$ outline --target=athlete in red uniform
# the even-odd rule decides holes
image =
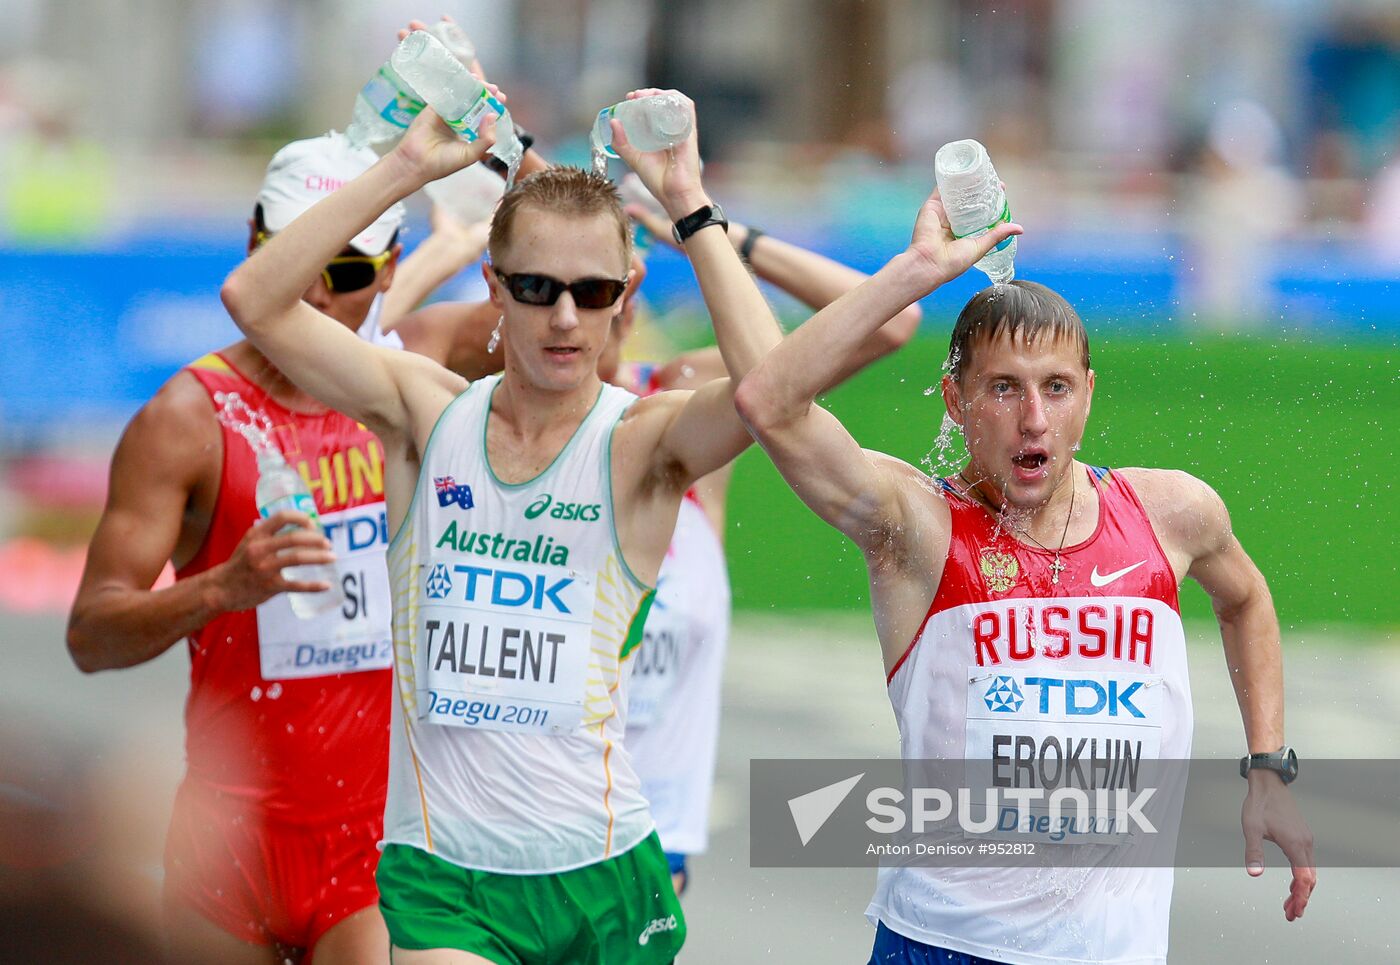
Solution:
[[[172,958],[180,962],[273,963],[300,949],[319,964],[388,962],[388,937],[379,915],[374,877],[386,786],[390,684],[390,605],[384,561],[383,450],[369,430],[298,391],[248,342],[240,342],[182,368],[130,422],[114,455],[109,500],[93,540],[67,637],[74,660],[86,672],[141,664],[188,637],[192,681],[186,708],[187,775],[179,789],[167,842],[165,890]],[[250,249],[377,160],[372,152],[354,152],[339,135],[288,144],[270,164],[252,226]],[[395,208],[359,234],[303,296],[307,302],[357,331],[394,274],[400,213]],[[269,442],[308,483],[329,541],[299,513],[282,512],[259,522],[254,497],[259,470],[244,428],[264,428]],[[327,583],[288,581],[282,567],[335,560],[343,600],[327,614],[304,620],[293,614],[287,592],[324,590]],[[175,586],[150,590],[167,559],[178,566]]]
[[[1020,281],[987,289],[969,301],[955,325],[943,393],[946,409],[965,435],[971,460],[958,476],[937,482],[899,459],[862,449],[814,397],[883,319],[961,274],[1020,227],[1004,224],[978,238],[954,239],[936,192],[920,213],[911,246],[863,285],[790,334],[742,382],[735,401],[746,423],[804,503],[861,547],[869,569],[872,604],[906,759],[999,759],[1017,738],[1127,741],[1123,721],[1064,705],[1071,685],[1136,701],[1132,736],[1164,758],[1189,756],[1191,724],[1184,646],[1174,591],[1187,575],[1198,581],[1214,603],[1251,754],[1276,755],[1284,743],[1279,625],[1264,579],[1232,534],[1225,506],[1207,485],[1181,472],[1146,469],[1100,471],[1076,462],[1095,384],[1083,324],[1064,299],[1042,286]],[[1165,961],[1171,868],[883,868],[869,915],[879,923],[872,963]],[[1316,880],[1310,834],[1280,773],[1253,769],[1244,805],[1245,863],[1251,876],[1263,873],[1263,839],[1277,842],[1293,866],[1292,886],[1283,911],[1290,922],[1303,913]]]

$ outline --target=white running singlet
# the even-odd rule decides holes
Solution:
[[[989,512],[943,479],[942,492],[952,514],[952,532],[944,572],[923,626],[889,675],[888,692],[897,717],[904,760],[1020,758],[1026,750],[1035,764],[1078,753],[1087,766],[1091,757],[1187,760],[1192,746],[1192,712],[1183,627],[1179,616],[1176,577],[1133,490],[1121,473],[1086,466],[1099,498],[1099,522],[1089,539],[1061,551],[1061,579],[1052,579],[1056,554],[1023,544],[1000,532]],[[867,917],[914,941],[995,960],[1030,965],[1097,963],[1155,965],[1165,964],[1173,869],[1113,866],[1111,845],[1065,842],[1037,846],[1037,867],[882,866]]]
[[[633,664],[626,744],[654,818],[662,845],[667,852],[697,854],[705,851],[719,726],[720,692],[730,619],[730,587],[723,547],[705,511],[689,496],[682,501],[672,541],[659,572],[656,595],[645,625],[644,643]]]
[[[635,773],[622,746],[631,663],[653,594],[624,563],[615,536],[610,468],[612,431],[635,396],[609,384],[553,463],[532,481],[511,485],[496,479],[486,455],[486,425],[498,375],[477,381],[449,405],[432,432],[409,513],[388,552],[394,594],[395,700],[384,841],[418,848],[463,867],[503,873],[550,874],[602,861],[634,847],[654,828]]]

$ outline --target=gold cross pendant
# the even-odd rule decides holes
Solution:
[[[1060,581],[1060,574],[1066,565],[1062,563],[1057,555],[1055,559],[1049,567],[1052,572],[1052,584],[1058,585]]]

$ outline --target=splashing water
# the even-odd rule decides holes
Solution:
[[[937,477],[956,474],[966,457],[966,449],[961,430],[945,410],[939,430],[932,447],[922,458],[921,463],[931,476]],[[958,355],[955,350],[942,364],[941,370],[944,375],[951,374],[958,361]],[[936,383],[925,388],[923,395],[928,398],[940,392],[940,385]]]
[[[961,464],[965,450],[960,429],[950,416],[945,411],[940,428],[932,447],[920,461],[931,476],[939,477],[956,474]],[[935,390],[931,388],[924,393],[930,395]]]
[[[254,409],[236,392],[216,392],[214,399],[219,408],[216,414],[220,423],[243,437],[256,456],[265,453],[282,453],[273,439],[273,425],[269,416],[260,409]]]

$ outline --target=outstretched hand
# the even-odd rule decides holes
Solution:
[[[621,123],[615,118],[611,120],[614,151],[635,171],[647,189],[662,205],[673,222],[710,202],[701,182],[700,161],[694,103],[679,91],[652,89],[633,90],[627,96],[627,101],[662,94],[678,97],[691,116],[691,135],[669,149],[643,152],[632,146]]]
[[[930,290],[959,276],[1009,237],[1022,234],[1024,229],[1014,222],[1002,223],[979,236],[958,239],[954,236],[938,190],[934,190],[922,207],[915,225],[909,251],[919,259],[926,268]]]
[[[1289,895],[1284,902],[1283,908],[1286,920],[1292,921],[1302,916],[1317,882],[1312,833],[1297,807],[1290,790],[1273,774],[1266,772],[1251,772],[1249,790],[1242,809],[1242,825],[1246,844],[1245,855],[1246,869],[1251,877],[1260,877],[1264,871],[1264,840],[1276,843],[1290,862],[1292,873]]]

